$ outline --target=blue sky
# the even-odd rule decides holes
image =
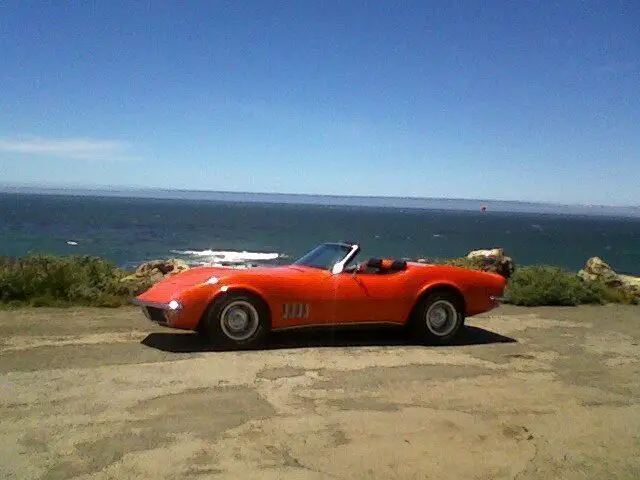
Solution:
[[[3,2],[0,11],[0,184],[150,187],[265,192],[465,198],[640,205],[640,3],[632,1],[487,2],[355,1],[235,2],[209,1],[173,2]]]

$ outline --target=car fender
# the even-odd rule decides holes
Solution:
[[[233,282],[229,282],[221,285],[216,289],[210,293],[207,303],[207,308],[203,314],[206,314],[208,308],[221,298],[234,292],[241,291],[247,292],[261,299],[267,306],[269,310],[269,314],[272,315],[272,308],[265,292],[255,286],[243,282],[239,283]]]
[[[414,300],[414,306],[430,291],[439,289],[440,288],[446,288],[454,290],[459,293],[464,305],[466,310],[466,303],[467,301],[465,293],[465,289],[456,283],[449,280],[435,280],[422,286],[418,291],[416,296]]]

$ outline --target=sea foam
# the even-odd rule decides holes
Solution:
[[[194,260],[191,263],[202,265],[206,264],[215,265],[251,266],[252,262],[268,262],[276,260],[285,256],[278,253],[272,252],[257,252],[245,251],[217,250],[208,249],[204,250],[171,250],[170,252],[173,254],[190,257]]]

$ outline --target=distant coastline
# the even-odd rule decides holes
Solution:
[[[314,205],[394,208],[405,209],[421,209],[477,211],[484,206],[488,212],[531,213],[566,215],[607,216],[640,218],[640,206],[586,205],[558,204],[560,203],[481,199],[412,197],[301,194],[297,193],[273,193],[190,190],[151,188],[97,187],[94,188],[0,185],[0,193],[13,194],[103,197],[113,197],[235,202],[244,203],[268,203]]]

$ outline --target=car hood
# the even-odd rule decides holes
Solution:
[[[298,273],[303,270],[294,266],[270,267],[259,267],[247,269],[238,269],[226,267],[205,267],[203,266],[190,269],[175,275],[171,275],[156,283],[143,293],[137,296],[136,300],[144,302],[157,303],[167,303],[176,298],[182,293],[198,285],[200,285],[216,277],[218,282],[223,283],[225,278],[238,276],[244,279],[249,279],[254,276],[263,276],[267,274],[280,277],[285,275],[289,275]]]
[[[156,303],[167,303],[186,290],[199,284],[207,282],[210,278],[215,276],[219,278],[225,275],[228,269],[209,267],[197,267],[177,274],[168,276],[153,285],[144,292],[136,297],[137,301]]]

